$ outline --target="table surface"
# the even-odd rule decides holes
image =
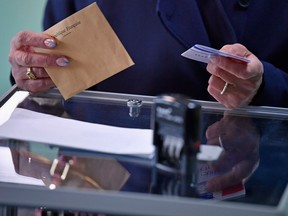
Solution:
[[[11,162],[10,166],[0,166],[0,193],[5,195],[0,197],[0,203],[4,205],[30,207],[38,207],[45,206],[49,208],[59,209],[95,211],[140,215],[172,215],[180,212],[185,215],[192,211],[203,215],[209,212],[218,215],[233,211],[233,215],[280,215],[287,214],[288,150],[288,110],[274,107],[249,107],[229,110],[214,102],[192,101],[201,105],[201,144],[212,145],[222,147],[222,153],[216,161],[197,161],[197,183],[192,193],[186,192],[190,185],[185,182],[183,171],[177,167],[157,162],[157,157],[145,158],[134,156],[106,154],[98,152],[72,148],[61,147],[47,143],[38,143],[27,140],[21,140],[2,138],[0,144],[2,155],[7,155],[7,160]],[[155,97],[87,91],[65,101],[55,88],[45,93],[36,95],[30,95],[17,106],[22,108],[51,115],[83,121],[120,127],[146,129],[151,128],[151,110]],[[127,104],[128,99],[140,99],[142,103],[139,116],[131,118]],[[2,106],[18,89],[13,87],[1,100]],[[65,171],[65,165],[69,170],[64,179],[60,178]],[[218,189],[207,191],[208,187],[214,187]],[[15,191],[19,196],[12,195]],[[53,176],[51,171],[54,165]],[[29,195],[29,199],[24,198]]]

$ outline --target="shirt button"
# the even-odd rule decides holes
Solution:
[[[243,8],[247,8],[250,4],[250,0],[238,0],[238,4]]]

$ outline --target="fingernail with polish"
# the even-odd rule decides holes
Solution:
[[[48,39],[44,40],[45,47],[46,46],[50,48],[53,48],[57,46],[55,45],[57,45],[55,40],[51,39]]]
[[[68,58],[64,57],[59,57],[61,58],[56,59],[56,64],[59,66],[64,67],[68,65],[69,65],[70,62]]]

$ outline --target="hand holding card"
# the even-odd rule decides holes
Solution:
[[[202,45],[197,44],[195,45],[183,53],[181,55],[187,58],[198,61],[206,63],[208,63],[211,56],[221,56],[233,59],[234,60],[239,61],[245,63],[249,63],[250,61],[249,59],[239,56],[235,55],[220,51],[216,49],[212,48]]]

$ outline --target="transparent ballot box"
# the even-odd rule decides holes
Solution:
[[[33,95],[14,87],[0,99],[0,215],[149,215],[153,216],[198,215],[238,215],[255,216],[288,215],[288,192],[287,188],[288,176],[288,110],[283,108],[267,107],[248,107],[230,110],[215,102],[191,101],[201,106],[199,131],[200,147],[192,166],[185,170],[179,157],[172,163],[160,161],[157,155],[157,146],[154,142],[153,109],[156,97],[148,96],[85,91],[67,100],[63,99],[56,88],[44,93]],[[190,181],[193,174],[195,182]],[[185,158],[189,161],[189,155]]]

